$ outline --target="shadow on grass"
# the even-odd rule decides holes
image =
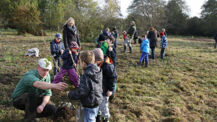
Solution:
[[[0,122],[23,122],[23,120],[12,120],[0,119]]]

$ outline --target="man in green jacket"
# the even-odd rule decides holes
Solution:
[[[128,44],[128,46],[131,54],[132,52],[132,48],[131,41],[133,40],[135,32],[136,32],[136,26],[134,21],[131,21],[130,26],[130,27],[127,32],[127,38],[124,42],[124,52],[126,52],[126,48]]]
[[[50,102],[50,97],[52,96],[52,92],[51,89],[62,90],[66,88],[68,84],[61,82],[57,84],[51,84],[49,71],[52,69],[52,65],[50,61],[49,61],[45,58],[38,60],[38,64],[36,69],[28,71],[28,72],[24,74],[20,81],[18,83],[12,95],[13,102],[13,106],[18,109],[26,111],[25,112],[25,114],[24,121],[28,122],[33,120],[38,117],[45,117],[53,115],[55,115],[56,111],[56,107],[52,104]]]

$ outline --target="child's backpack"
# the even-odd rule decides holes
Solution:
[[[138,31],[136,29],[136,32],[134,34],[134,39],[138,39]]]
[[[138,41],[139,43],[140,45],[142,43],[142,39],[140,37]]]

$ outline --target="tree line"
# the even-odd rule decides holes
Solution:
[[[67,19],[71,16],[75,18],[75,23],[78,29],[81,40],[92,40],[97,37],[101,30],[107,27],[112,27],[116,26],[120,31],[126,30],[129,26],[130,21],[134,20],[136,23],[138,31],[140,35],[147,31],[151,25],[157,29],[166,28],[168,34],[173,35],[184,35],[207,36],[213,36],[217,31],[217,0],[210,0],[206,1],[202,7],[201,17],[197,17],[189,18],[189,10],[184,1],[182,0],[169,0],[167,3],[163,0],[133,0],[132,4],[128,8],[129,15],[125,18],[122,17],[118,0],[105,0],[103,6],[95,0],[0,0],[0,26],[6,28],[14,28],[18,30],[19,34],[28,33],[36,35],[41,35],[45,34],[45,30],[49,30],[61,32],[64,24]]]

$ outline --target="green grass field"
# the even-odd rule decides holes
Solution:
[[[164,61],[159,58],[160,50],[159,46],[156,50],[156,59],[154,60],[150,59],[149,67],[136,67],[140,57],[139,44],[133,46],[133,54],[127,53],[122,53],[122,41],[120,40],[117,50],[117,64],[118,78],[117,82],[118,88],[113,101],[110,105],[111,118],[110,122],[192,122],[212,122],[217,121],[217,49],[213,49],[213,43],[210,39],[196,38],[193,39],[185,37],[168,37],[168,46],[166,50],[166,57]],[[24,56],[28,48],[38,47],[40,51],[40,58],[45,57],[50,58],[50,52],[49,43],[52,38],[54,33],[50,33],[45,37],[27,35],[23,36],[16,35],[16,31],[0,30],[0,91],[0,121],[8,121],[12,120],[17,121],[23,119],[24,112],[14,109],[11,102],[11,95],[16,85],[23,74],[29,70],[35,68],[38,58],[34,57],[26,57]],[[60,103],[62,101],[68,101],[68,99],[61,93],[54,92],[52,99],[56,104]],[[82,43],[82,50],[94,49],[95,45],[94,43]],[[52,121],[49,119],[41,119],[41,121]],[[67,78],[63,81],[68,83]],[[50,76],[53,76],[52,71]]]

